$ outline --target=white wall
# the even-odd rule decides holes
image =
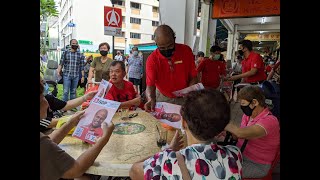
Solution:
[[[152,22],[151,20],[147,20],[143,19],[141,20],[141,24],[140,28],[141,27],[140,29],[141,33],[149,34],[153,34],[154,33],[153,30]]]
[[[94,45],[98,45],[102,42],[108,42],[112,49],[112,36],[104,35],[104,25],[103,21],[104,11],[104,6],[108,6],[112,7],[111,0],[100,1],[102,0],[69,0],[67,1],[72,2],[72,16],[67,19],[65,23],[61,24],[62,17],[67,13],[68,8],[63,11],[59,19],[60,24],[60,32],[64,26],[68,22],[72,19],[76,26],[76,27],[70,29],[66,35],[66,44],[68,44],[71,37],[68,37],[68,34],[72,32],[72,38],[75,38],[79,40],[85,40],[92,41]],[[151,36],[153,33],[152,20],[159,21],[159,18],[153,18],[152,7],[154,6],[159,7],[159,2],[156,0],[132,0],[132,2],[136,2],[141,4],[141,8],[140,15],[131,15],[131,11],[130,4],[131,0],[125,0],[126,13],[124,14],[126,18],[126,28],[121,30],[125,32],[125,36],[127,39],[127,44],[131,43],[130,36],[130,32],[140,33],[141,37],[140,42],[145,43],[154,42],[151,40]],[[130,17],[136,17],[141,19],[141,26],[140,30],[131,29]],[[125,47],[124,43],[117,43],[116,48],[120,49],[119,45]],[[63,44],[63,39],[61,33],[60,35],[60,41],[61,47]],[[62,6],[65,1],[66,0],[62,0]],[[70,2],[67,8],[71,6]]]
[[[170,26],[174,31],[176,34],[176,42],[179,43],[184,43],[185,41],[185,24],[186,4],[186,0],[160,0],[159,10],[160,12],[160,20],[161,20],[160,24],[166,24]]]
[[[159,7],[159,1],[157,0],[129,0],[131,1],[127,0],[126,3],[129,1],[129,3],[132,2],[140,3],[141,4],[145,4],[153,6],[155,6]]]
[[[104,35],[104,6],[112,6],[110,1],[93,0],[87,1],[89,0],[76,0],[74,4],[73,3],[74,9],[74,13],[73,18],[74,16],[74,22],[76,25],[76,27],[74,27],[75,31],[74,37],[79,40],[87,40],[92,41],[94,45],[98,45],[102,42],[106,42],[110,44],[112,50],[112,36],[110,36]]]

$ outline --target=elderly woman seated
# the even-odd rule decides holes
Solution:
[[[240,127],[232,123],[230,123],[226,126],[225,130],[230,132],[239,139],[237,145],[238,147],[242,147],[244,143],[244,139],[246,139],[247,143],[243,152],[243,178],[261,178],[267,175],[276,156],[280,146],[280,130],[279,123],[277,119],[269,110],[265,102],[265,97],[263,92],[258,86],[254,86],[250,85],[243,88],[239,91],[238,96],[243,113],[244,113]]]
[[[150,180],[153,179],[187,179],[188,176],[192,179],[241,179],[242,164],[241,166],[242,157],[239,149],[235,146],[228,145],[223,147],[213,143],[214,137],[222,131],[229,122],[230,118],[230,107],[223,94],[216,90],[202,90],[190,92],[187,96],[181,109],[182,121],[182,127],[186,134],[188,146],[180,150],[182,143],[182,138],[177,131],[170,144],[168,149],[158,153],[151,157],[143,161],[137,162],[133,165],[130,171],[130,176],[133,180],[140,179]]]

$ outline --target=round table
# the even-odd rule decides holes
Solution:
[[[111,121],[117,126],[121,123],[124,124],[128,123],[137,125],[142,128],[139,130],[145,129],[140,133],[127,135],[123,134],[116,134],[115,129],[109,141],[102,150],[98,156],[94,163],[85,173],[108,176],[129,176],[129,171],[133,163],[145,158],[151,156],[160,151],[160,149],[156,144],[157,131],[156,124],[160,130],[164,130],[163,129],[159,121],[150,114],[143,111],[139,111],[138,116],[125,121],[121,120],[119,115],[117,112]],[[67,136],[58,146],[64,150],[74,158],[77,159],[82,153],[88,149],[91,145],[84,143],[77,138],[71,136]],[[175,132],[176,131],[168,131],[168,142],[170,142]],[[129,115],[130,114],[138,111],[130,111]],[[186,139],[184,136],[185,143],[186,145]]]

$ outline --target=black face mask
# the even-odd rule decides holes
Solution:
[[[242,56],[243,56],[244,53],[243,50],[238,50],[239,55]]]
[[[251,103],[250,101],[249,105],[245,106],[241,106],[243,105],[239,106],[241,107],[241,109],[245,115],[250,116],[251,116],[253,111],[255,108],[255,106],[252,110],[249,106]]]
[[[106,56],[108,53],[108,51],[100,51],[100,53],[102,56]]]
[[[71,48],[75,50],[79,49],[78,48],[78,45],[71,45]]]
[[[161,50],[159,48],[160,53],[167,58],[170,58],[173,54],[174,50],[175,52],[175,46],[173,49]]]

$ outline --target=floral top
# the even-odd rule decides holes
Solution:
[[[242,156],[240,151],[238,147],[229,145],[227,146],[221,146],[214,144],[194,144],[183,149],[179,151],[184,157],[186,166],[192,179],[199,180],[227,179],[232,180],[236,180],[241,179],[242,171]],[[158,153],[148,159],[144,161],[144,179],[147,180],[182,180],[182,174],[179,166],[177,161],[176,154],[173,150],[169,149]]]

